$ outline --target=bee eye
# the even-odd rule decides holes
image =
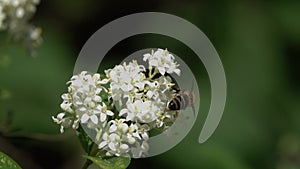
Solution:
[[[176,108],[176,106],[174,102],[174,101],[170,101],[168,105],[168,109],[173,110],[177,109]]]

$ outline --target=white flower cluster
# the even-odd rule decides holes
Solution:
[[[117,155],[115,156],[125,155],[129,153],[135,158],[141,157],[144,154],[146,154],[149,148],[147,141],[149,138],[149,136],[147,132],[144,127],[137,124],[133,124],[129,125],[126,123],[125,119],[115,119],[117,120],[112,120],[109,122],[110,124],[108,131],[104,132],[103,137],[102,135],[102,140],[99,145],[99,149],[106,147],[107,147],[106,150],[108,150],[108,155]]]
[[[7,30],[12,36],[14,41],[24,43],[22,44],[30,49],[28,50],[32,50],[41,43],[42,39],[40,35],[41,33],[41,28],[36,27],[28,23],[29,20],[35,12],[36,10],[36,5],[38,5],[40,1],[41,0],[0,0],[0,30]]]
[[[141,72],[145,71],[145,70],[144,66],[140,65],[135,61],[128,63],[128,66],[125,62],[123,65],[118,65],[113,68],[113,69],[106,70],[105,72],[111,83],[110,86],[111,86],[112,98],[115,100],[119,100],[123,98],[131,98],[131,96],[138,97],[138,92],[139,90],[143,90],[144,86],[144,81],[146,78],[144,74]]]
[[[107,83],[107,79],[101,80],[99,74],[90,75],[85,70],[78,75],[74,75],[68,83],[69,85],[68,89],[68,93],[62,94],[63,103],[62,101],[61,107],[65,112],[58,114],[57,118],[53,117],[53,119],[56,123],[61,125],[61,132],[64,132],[64,127],[68,127],[72,124],[73,129],[78,129],[78,123],[80,122],[87,125],[89,128],[93,128],[97,125],[99,121],[102,122],[106,122],[107,116],[114,116],[113,112],[107,109],[107,107],[99,95],[102,90],[107,91],[102,85]]]
[[[158,50],[154,52],[153,50],[151,54],[145,54],[143,60],[146,61],[148,60],[149,62],[149,66],[152,67],[156,67],[162,75],[165,75],[166,72],[170,74],[173,73],[177,73],[175,74],[180,75],[180,69],[178,69],[178,65],[179,66],[175,61],[174,63],[174,56],[167,51],[168,50],[159,49]]]
[[[74,75],[69,82],[68,93],[62,95],[63,101],[61,108],[65,111],[57,115],[57,117],[52,117],[54,121],[61,126],[61,133],[65,127],[72,127],[76,130],[79,124],[95,131],[92,139],[98,144],[99,148],[107,151],[107,155],[130,155],[135,158],[146,155],[149,148],[148,142],[150,130],[156,128],[166,129],[170,124],[165,122],[174,122],[176,113],[170,111],[166,111],[168,101],[172,99],[173,91],[172,87],[174,84],[168,74],[175,73],[179,75],[180,71],[173,55],[166,50],[158,49],[157,51],[144,55],[144,61],[148,61],[149,66],[147,70],[143,65],[139,65],[135,60],[127,64],[118,65],[111,69],[105,70],[106,78],[101,79],[99,74],[90,74],[84,71],[78,75]]]

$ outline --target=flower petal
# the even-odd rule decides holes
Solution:
[[[179,77],[181,72],[180,70],[181,69],[174,69],[174,71]]]
[[[116,131],[117,130],[117,126],[116,125],[112,125],[109,129],[109,133],[110,131],[111,133]]]
[[[100,116],[100,121],[103,122],[106,120],[107,115],[103,113],[101,113]]]
[[[107,145],[107,143],[108,142],[104,141],[100,143],[98,147],[100,149],[101,149]]]
[[[129,147],[127,144],[122,144],[120,147],[121,150],[126,151],[130,148]]]
[[[87,114],[83,114],[81,118],[81,122],[84,123],[86,123],[89,119],[90,118]]]
[[[108,110],[106,112],[107,115],[111,116],[115,115],[114,114],[112,111]]]
[[[123,115],[128,113],[128,109],[123,109],[119,112],[119,116],[123,116]]]
[[[92,115],[90,118],[91,120],[94,124],[98,124],[98,117],[96,115]]]
[[[116,147],[114,143],[110,142],[108,145],[108,146],[111,150],[116,151]]]

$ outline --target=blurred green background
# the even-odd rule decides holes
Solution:
[[[200,28],[209,38],[214,45],[220,56],[226,73],[228,88],[227,102],[222,121],[213,136],[204,144],[198,144],[198,137],[208,112],[210,100],[210,87],[209,80],[204,67],[191,50],[179,41],[167,37],[156,35],[142,35],[129,38],[116,45],[108,54],[101,68],[105,69],[114,64],[118,64],[124,57],[140,49],[152,47],[158,47],[165,48],[183,58],[197,76],[201,94],[201,105],[198,119],[192,130],[186,138],[173,149],[161,155],[145,159],[133,160],[129,168],[133,169],[142,168],[148,169],[157,168],[165,168],[178,169],[184,168],[199,169],[300,169],[300,80],[299,76],[300,68],[300,1],[267,1],[263,2],[250,0],[238,1],[174,1],[168,0],[132,1],[60,0],[42,1],[32,22],[42,27],[44,41],[41,47],[37,49],[38,54],[36,58],[32,58],[19,45],[0,46],[0,150],[11,156],[25,169],[79,169],[83,162],[82,151],[73,131],[69,131],[62,135],[57,135],[60,129],[50,118],[60,112],[59,105],[61,101],[60,95],[66,91],[66,83],[73,73],[73,66],[81,48],[89,37],[102,26],[111,21],[125,15],[145,11],[155,11],[173,14],[188,20]],[[5,40],[6,34],[2,32],[0,37],[1,42]]]

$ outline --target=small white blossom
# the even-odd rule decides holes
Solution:
[[[135,146],[136,147],[132,147],[131,149],[132,157],[134,158],[138,158],[142,157],[142,156],[147,154],[149,150],[149,145],[147,141],[143,141],[141,145],[138,141]]]
[[[67,127],[69,127],[72,123],[73,120],[71,118],[65,117],[66,113],[59,113],[57,116],[57,117],[52,116],[53,121],[59,125],[61,125],[60,132],[62,133],[64,132],[64,128]]]
[[[147,141],[149,137],[147,131],[138,130],[139,128],[136,124],[132,124],[128,126],[128,124],[126,124],[124,119],[116,119],[118,120],[113,120],[109,122],[110,124],[109,130],[105,132],[102,137],[102,141],[99,145],[99,149],[103,149],[107,150],[107,155],[114,155],[118,156],[132,154],[134,153],[135,155],[140,157],[144,154],[146,153],[146,149],[141,148],[140,149],[141,145],[145,145],[146,143],[142,144],[138,144],[141,142],[145,142]],[[136,152],[140,150],[142,150],[140,152]]]
[[[128,103],[127,106],[127,108],[121,110],[119,115],[121,116],[126,115],[126,120],[129,121],[133,121],[143,123],[148,123],[153,121],[157,118],[156,114],[161,111],[161,109],[151,101],[148,100],[146,101],[137,100],[132,103]]]
[[[113,116],[114,114],[112,111],[108,110],[106,105],[103,103],[102,106],[102,108],[100,112],[100,121],[103,122],[107,120],[107,116]]]
[[[16,9],[16,14],[17,18],[22,18],[24,16],[25,12],[23,8],[21,7],[20,7]]]
[[[35,27],[31,29],[29,33],[31,34],[29,35],[31,40],[35,41],[35,43],[38,43],[36,45],[40,44],[42,40],[41,37],[42,29],[38,27]]]
[[[60,97],[64,100],[63,101],[60,106],[64,111],[71,113],[73,112],[73,109],[71,108],[72,104],[72,96],[70,94],[66,93],[64,94]]]
[[[180,69],[177,67],[179,66],[175,61],[175,60],[174,56],[167,51],[167,49],[165,50],[162,49],[158,49],[154,52],[153,50],[151,54],[150,53],[144,54],[143,60],[146,61],[148,60],[149,65],[150,69],[152,67],[157,68],[161,75],[165,75],[166,72],[170,74],[175,73],[178,75],[180,75]]]

